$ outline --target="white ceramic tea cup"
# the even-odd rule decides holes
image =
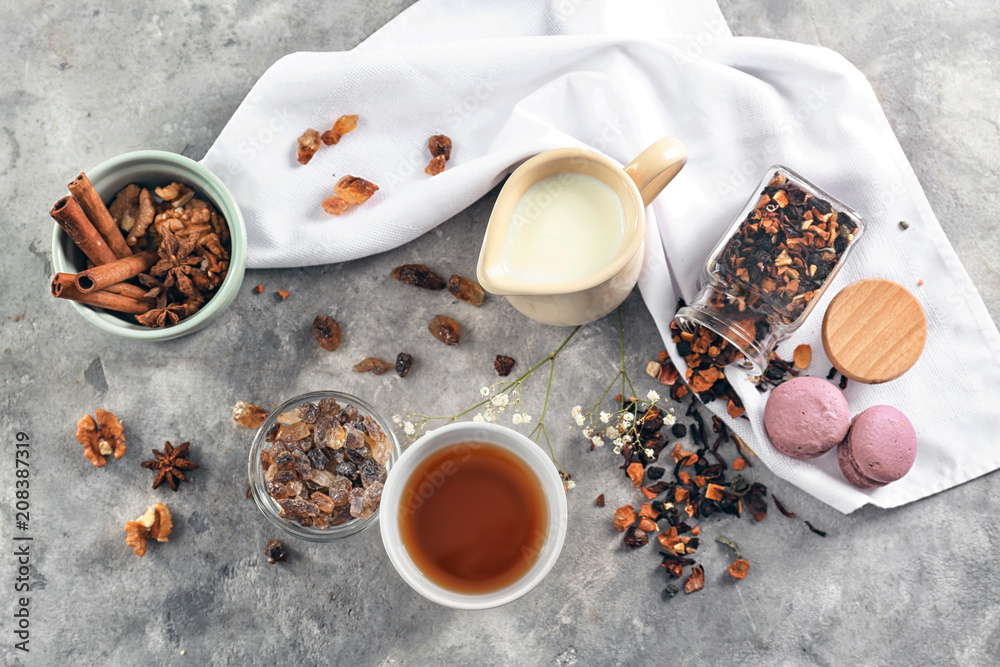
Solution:
[[[460,609],[485,609],[504,605],[526,594],[542,581],[555,564],[564,542],[568,516],[566,497],[562,481],[553,463],[538,445],[523,435],[506,427],[487,423],[462,422],[449,425],[430,431],[413,443],[393,465],[383,490],[380,511],[380,530],[384,546],[391,562],[404,581],[427,599],[444,606]],[[463,442],[483,442],[504,448],[524,461],[539,479],[547,505],[548,524],[541,550],[530,569],[517,581],[497,591],[479,594],[459,593],[440,586],[426,576],[412,560],[402,540],[399,524],[403,491],[411,475],[429,455],[446,447]]]

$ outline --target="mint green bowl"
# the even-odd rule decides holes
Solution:
[[[244,279],[246,255],[246,233],[243,218],[238,205],[226,186],[210,171],[197,162],[181,155],[163,151],[146,150],[127,153],[108,160],[85,173],[106,205],[111,203],[117,192],[130,183],[150,188],[164,186],[176,180],[194,189],[197,196],[207,199],[224,217],[229,227],[231,239],[230,265],[225,278],[216,293],[198,312],[175,325],[162,328],[149,328],[107,311],[71,301],[66,302],[92,324],[105,332],[137,340],[170,340],[198,331],[214,321],[234,300]],[[54,225],[52,252],[54,271],[74,274],[86,268],[85,259],[58,225]]]

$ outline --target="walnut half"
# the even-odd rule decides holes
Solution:
[[[97,418],[96,422],[88,413],[78,421],[76,436],[78,442],[84,446],[85,457],[96,467],[103,467],[106,463],[106,455],[113,455],[115,459],[120,459],[126,452],[126,443],[121,422],[110,412],[98,408],[96,412]]]
[[[147,551],[147,539],[154,539],[159,542],[167,542],[172,530],[172,517],[167,507],[160,502],[152,506],[148,506],[144,514],[137,520],[127,522],[125,528],[127,535],[126,544],[134,548],[135,554],[140,557],[144,556]]]

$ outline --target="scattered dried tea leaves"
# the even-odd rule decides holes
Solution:
[[[454,297],[477,307],[481,305],[484,299],[484,290],[477,283],[458,275],[452,275],[448,281],[447,286]]]
[[[165,480],[174,493],[178,490],[179,483],[189,481],[182,471],[190,471],[201,467],[186,458],[189,452],[190,442],[185,442],[175,448],[170,442],[166,441],[163,452],[153,448],[154,459],[142,462],[141,466],[156,472],[152,488],[156,490]]]
[[[338,349],[342,341],[342,333],[339,323],[330,316],[321,315],[315,317],[313,323],[313,331],[314,337],[319,345],[324,349],[332,352]]]
[[[728,571],[731,576],[737,579],[744,579],[748,574],[750,566],[749,562],[743,559],[738,559],[729,566]]]
[[[264,551],[267,562],[271,564],[274,564],[278,562],[285,562],[287,559],[287,553],[283,544],[278,539],[271,539],[266,543]]]
[[[429,323],[428,328],[432,335],[444,344],[451,346],[457,346],[460,342],[460,325],[453,319],[444,315],[436,315]]]
[[[127,447],[122,425],[113,413],[100,409],[96,409],[96,420],[88,414],[81,418],[77,425],[76,438],[80,444],[84,446],[84,456],[96,467],[102,467],[106,465],[106,456],[113,455],[115,459],[119,459],[125,454]]]
[[[723,535],[719,535],[715,537],[715,541],[731,549],[737,559],[742,559],[742,555],[736,543],[731,539]]]
[[[779,512],[786,517],[791,518],[795,518],[796,514],[787,510],[777,497],[772,492],[771,498]]]
[[[391,273],[392,278],[406,284],[430,290],[441,290],[445,288],[446,284],[443,278],[423,264],[404,264],[393,269]]]
[[[393,364],[376,357],[369,357],[354,365],[352,369],[356,373],[366,372],[370,372],[376,375],[381,375],[393,369]]]
[[[826,537],[827,533],[824,531],[817,528],[809,521],[805,521],[805,525],[806,524],[810,531],[822,537]]]
[[[805,370],[811,362],[812,356],[812,349],[810,345],[806,344],[800,344],[795,349],[793,355],[793,359],[795,367],[800,370]]]
[[[314,129],[309,128],[298,138],[297,161],[304,165],[308,163],[319,149],[322,143],[320,133]]]
[[[259,428],[264,422],[268,415],[268,411],[259,406],[240,400],[233,406],[232,415],[234,421],[241,426],[248,428]]]
[[[634,508],[630,505],[625,505],[615,510],[614,514],[613,523],[614,527],[620,532],[624,532],[626,528],[636,523],[637,519]]]
[[[634,462],[629,464],[626,471],[636,489],[642,486],[644,471],[642,463],[638,462]]]
[[[646,532],[642,530],[637,526],[633,525],[628,528],[623,539],[627,547],[634,548],[638,548],[644,546],[648,543],[648,536]]]
[[[409,354],[401,351],[397,356],[394,367],[396,372],[399,377],[404,378],[409,374],[413,363],[413,357]]]
[[[287,299],[290,295],[290,291],[284,290],[276,290],[275,292],[281,299],[283,301],[287,300]]]
[[[355,114],[353,115],[343,115],[336,120],[330,130],[325,130],[321,136],[322,141],[326,146],[337,144],[344,135],[354,130],[357,126],[359,116]]]
[[[151,539],[160,542],[167,542],[172,531],[172,517],[167,507],[161,503],[147,507],[144,513],[139,519],[127,522],[125,528],[127,535],[126,544],[132,547],[136,556],[143,557],[147,550],[147,541]]]
[[[259,284],[253,288],[253,290],[256,294],[260,294],[263,293],[264,289],[263,285]]]
[[[496,355],[494,362],[494,368],[498,375],[502,377],[507,377],[512,371],[516,363],[513,358],[505,355]]]
[[[689,594],[703,589],[705,583],[703,566],[696,565],[692,567],[690,575],[684,584],[684,590],[686,594]]]

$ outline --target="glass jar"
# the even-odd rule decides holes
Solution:
[[[261,451],[273,443],[267,441],[267,435],[276,424],[279,415],[293,411],[301,404],[307,401],[317,403],[325,398],[335,399],[342,408],[352,404],[357,409],[360,416],[370,415],[388,438],[391,445],[391,455],[384,465],[388,474],[400,455],[400,447],[389,422],[368,403],[352,395],[335,391],[318,391],[297,396],[281,404],[271,412],[256,433],[250,449],[248,464],[248,472],[251,490],[255,503],[268,521],[288,534],[301,539],[316,542],[327,542],[351,536],[377,523],[380,510],[375,510],[367,519],[354,518],[341,524],[322,529],[303,525],[280,516],[280,506],[268,492],[261,463]]]
[[[705,266],[704,284],[691,304],[679,310],[675,318],[682,329],[691,333],[699,326],[706,327],[732,343],[743,355],[742,361],[734,362],[756,374],[762,373],[776,345],[797,330],[804,322],[840,269],[844,260],[864,231],[865,226],[858,214],[786,167],[774,166],[769,169],[749,200],[713,250]]]

